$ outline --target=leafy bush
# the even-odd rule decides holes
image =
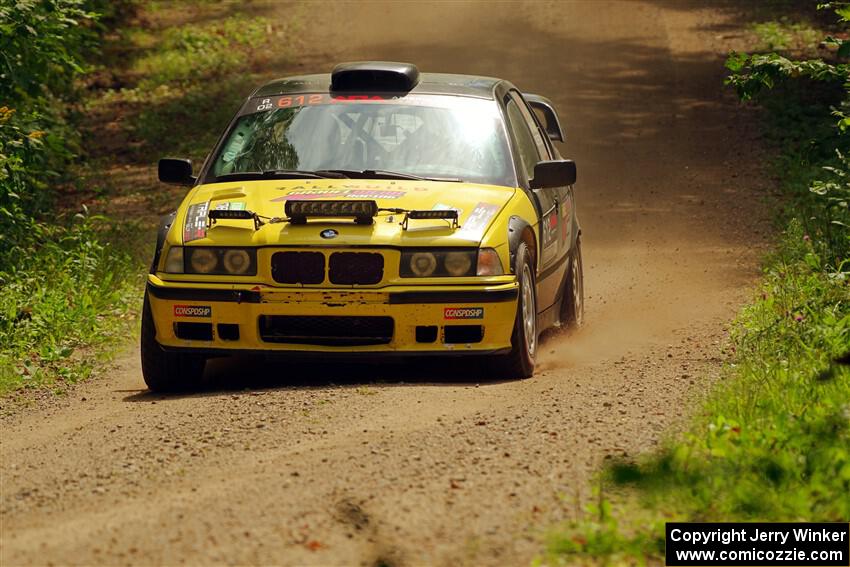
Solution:
[[[36,217],[48,211],[52,202],[52,188],[76,150],[77,134],[65,121],[63,96],[69,96],[73,91],[73,78],[83,69],[83,54],[91,48],[96,37],[93,27],[96,15],[86,10],[83,0],[24,0],[0,6],[0,98],[4,105],[0,110],[0,270],[14,260],[13,250],[32,238],[32,226]]]
[[[785,185],[790,188],[793,199],[790,217],[798,217],[816,246],[818,254],[828,266],[835,267],[850,255],[850,166],[847,159],[850,154],[850,84],[850,40],[829,36],[822,43],[833,48],[835,57],[831,60],[819,59],[795,60],[778,53],[748,54],[731,53],[726,65],[732,73],[727,82],[734,87],[742,100],[757,100],[767,107],[772,116],[776,138],[790,138],[792,144],[783,148],[786,162],[783,173],[817,175],[807,181],[802,192],[795,190],[803,185],[793,178]],[[850,4],[836,2],[832,7],[845,29],[850,19]],[[828,111],[836,120],[831,129],[818,114],[825,115]],[[812,114],[813,121],[800,119],[807,113]]]
[[[103,0],[22,0],[0,3],[0,119],[0,287],[0,392],[55,376],[74,378],[86,367],[81,358],[70,364],[68,358],[75,350],[99,343],[116,324],[104,317],[104,313],[125,312],[133,265],[125,254],[116,253],[96,226],[100,220],[81,217],[69,223],[53,210],[56,186],[66,182],[67,170],[79,149],[79,135],[67,110],[77,98],[75,78],[85,70],[85,58],[93,53],[99,41],[97,20],[103,12],[113,18],[123,2],[114,3]]]

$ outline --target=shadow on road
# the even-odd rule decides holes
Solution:
[[[338,386],[347,387],[377,386],[382,387],[467,385],[478,384],[495,384],[507,381],[494,376],[492,367],[485,358],[414,357],[386,358],[370,362],[352,361],[297,359],[248,357],[237,357],[212,359],[208,361],[203,381],[192,391],[164,394],[140,390],[122,399],[126,402],[147,402],[164,399],[211,396],[236,392],[248,393],[264,390],[308,389]]]

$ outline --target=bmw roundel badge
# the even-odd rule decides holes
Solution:
[[[338,235],[338,231],[334,229],[326,229],[320,232],[320,236],[325,239],[330,239],[334,238]]]

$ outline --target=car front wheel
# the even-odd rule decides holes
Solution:
[[[516,318],[511,340],[512,348],[508,355],[495,360],[494,368],[497,374],[503,375],[508,378],[527,378],[533,375],[538,342],[536,291],[534,277],[534,271],[526,243],[520,243],[516,253],[516,271],[518,279],[519,289]]]
[[[205,365],[205,360],[202,356],[165,351],[156,341],[156,332],[148,296],[146,292],[143,306],[141,336],[141,361],[143,377],[149,389],[154,392],[166,392],[185,391],[198,386],[201,380]]]

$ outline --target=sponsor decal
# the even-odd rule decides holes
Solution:
[[[219,203],[215,206],[215,210],[246,210],[246,202],[234,202],[230,201],[232,202],[227,202]]]
[[[444,319],[450,320],[455,319],[483,319],[484,315],[484,307],[459,307],[461,308],[452,307],[450,308],[444,308]]]
[[[188,207],[185,220],[183,232],[183,242],[186,243],[206,237],[207,221],[207,217],[210,205],[209,201],[203,203],[195,204]]]
[[[247,107],[242,113],[263,112],[275,109],[295,108],[304,106],[344,104],[349,103],[392,103],[398,100],[398,95],[359,94],[349,95],[333,95],[326,93],[314,93],[299,95],[287,95],[265,98],[257,98],[253,100],[251,106]],[[405,95],[404,100],[405,105],[425,106],[434,104],[433,97],[418,95]]]
[[[555,210],[546,218],[542,224],[543,230],[543,234],[544,246],[551,244],[557,240],[558,236],[558,229],[557,231],[559,220],[557,210]]]
[[[432,208],[432,210],[456,210],[458,214],[459,219],[463,213],[463,210],[453,206],[441,203],[436,203]]]
[[[211,306],[180,305],[173,305],[173,315],[176,317],[198,317],[207,318],[211,317]]]
[[[277,202],[291,200],[302,200],[328,198],[351,198],[374,199],[395,199],[406,195],[405,191],[379,189],[295,189],[285,196],[272,199],[272,202]]]
[[[476,205],[462,225],[461,231],[457,234],[470,238],[479,238],[483,236],[483,233],[490,221],[500,209],[501,206],[489,203],[481,202]]]

